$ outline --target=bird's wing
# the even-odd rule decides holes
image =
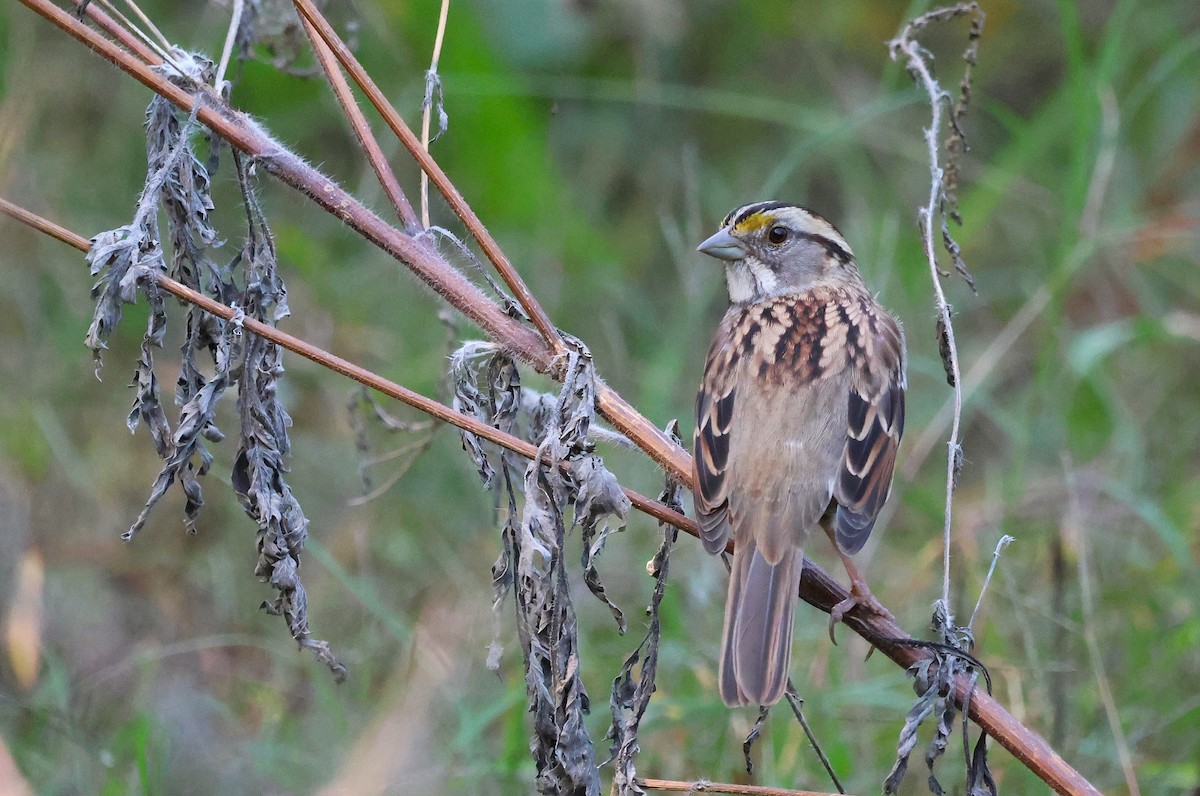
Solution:
[[[873,302],[859,305],[851,314],[856,345],[851,348],[851,386],[848,403],[846,442],[834,493],[837,503],[836,534],[838,545],[850,555],[861,549],[869,537],[879,513],[890,493],[897,451],[903,431],[905,406],[905,349],[903,335],[897,322]]]
[[[706,360],[704,375],[697,397],[693,452],[696,513],[702,542],[707,552],[714,554],[724,551],[730,532],[728,517],[728,492],[726,479],[735,400],[735,371],[739,363],[739,351],[727,343],[729,339],[729,322],[732,312],[727,314],[716,332]]]

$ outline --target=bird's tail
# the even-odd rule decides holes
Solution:
[[[726,706],[773,705],[783,696],[788,676],[794,614],[803,562],[802,550],[787,551],[778,563],[771,564],[761,554],[753,540],[739,541],[734,556],[726,606],[719,670],[719,689]]]

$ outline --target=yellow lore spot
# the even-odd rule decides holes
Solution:
[[[765,212],[758,212],[749,216],[734,226],[731,232],[736,236],[746,234],[755,230],[761,229],[773,223],[777,220],[773,213]]]

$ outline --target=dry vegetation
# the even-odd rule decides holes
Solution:
[[[85,264],[56,243],[5,222],[0,460],[0,598],[7,629],[0,681],[0,737],[20,772],[0,775],[43,792],[199,790],[506,791],[594,789],[610,722],[616,761],[600,777],[631,788],[633,774],[834,789],[877,791],[901,743],[928,743],[944,787],[1021,793],[1073,775],[1021,731],[1031,726],[1103,792],[1188,793],[1200,784],[1197,575],[1196,383],[1198,220],[1200,17],[1189,3],[992,7],[973,85],[942,106],[955,126],[945,188],[929,165],[946,133],[921,138],[932,106],[885,56],[907,10],[758,4],[736,15],[719,5],[456,5],[377,3],[333,16],[382,91],[404,115],[450,122],[431,152],[469,200],[464,203],[412,134],[388,123],[446,198],[416,214],[417,171],[372,116],[357,117],[331,47],[309,56],[304,33],[263,2],[257,31],[228,38],[249,60],[220,58],[230,8],[146,3],[147,14],[173,43],[212,53],[214,64],[190,59],[184,74],[138,67],[160,94],[138,132],[149,93],[16,4],[2,13],[0,195],[88,234],[99,303],[89,330]],[[801,199],[837,221],[910,335],[910,425],[886,531],[864,556],[875,591],[900,619],[899,627],[858,615],[851,626],[897,661],[921,663],[917,703],[902,673],[844,630],[833,648],[815,611],[798,625],[795,717],[730,714],[712,696],[723,574],[692,545],[630,510],[630,504],[687,529],[670,475],[686,478],[686,454],[656,427],[689,415],[705,337],[721,300],[720,279],[690,249],[727,207],[768,194]],[[955,723],[948,675],[969,659],[896,643],[902,627],[922,637],[937,596],[933,639],[974,652],[989,668],[998,701],[972,696],[972,715],[1032,762],[992,749],[990,771]],[[956,85],[970,18],[892,45],[921,88],[933,63]],[[460,438],[354,393],[344,378],[283,355],[287,348],[473,432]],[[922,265],[946,236],[950,266],[970,262],[979,293]],[[252,609],[259,602],[335,672],[332,679]],[[263,120],[260,126],[197,87],[233,77],[232,104]],[[460,342],[479,333],[439,313],[444,299],[500,345]],[[1013,536],[980,609],[975,602],[1004,537]],[[805,598],[829,610],[830,584],[808,577]],[[99,385],[80,343],[84,336],[107,362]],[[160,58],[130,41],[129,69]],[[927,772],[910,772],[900,792],[922,792]],[[443,298],[394,273],[399,260]],[[134,362],[134,410],[120,384]],[[602,418],[651,456],[614,441]],[[216,129],[242,156],[200,134]],[[612,681],[612,715],[597,706]],[[745,762],[741,739],[761,732]]]

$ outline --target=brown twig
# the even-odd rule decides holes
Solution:
[[[380,184],[408,233],[413,236],[422,229],[422,225],[399,183],[354,97],[337,61],[329,47],[317,35],[308,20],[302,20],[313,45],[316,56],[357,138],[373,169]]]
[[[710,782],[706,780],[684,781],[644,778],[638,778],[638,784],[647,789],[691,793],[709,793],[732,794],[736,796],[835,796],[831,793],[806,790],[798,790],[763,786]]]
[[[198,103],[200,121],[245,154],[252,155],[267,172],[305,195],[377,246],[400,261],[474,323],[524,361],[545,373],[553,370],[554,358],[536,332],[510,317],[430,247],[386,223],[336,183],[273,140],[247,116],[230,108],[222,99],[201,85],[194,96],[168,81],[158,73],[47,0],[19,0],[26,5],[186,112],[191,112]]]
[[[483,438],[529,459],[538,458],[537,446],[398,384],[308,342],[247,316],[242,322],[245,329],[307,359],[454,426]],[[0,212],[84,252],[89,250],[90,242],[78,234],[0,197]],[[160,288],[225,320],[231,320],[236,314],[235,310],[164,275],[158,273],[155,277]],[[622,488],[636,508],[660,521],[669,523],[694,536],[699,532],[693,521],[664,505],[631,489]]]
[[[157,65],[162,63],[161,57],[149,47],[100,8],[95,3],[91,3],[85,10],[86,15],[90,18],[103,30],[133,54],[148,64]],[[82,0],[72,0],[77,7]]]
[[[456,308],[517,357],[542,372],[556,375],[556,358],[537,333],[507,315],[429,247],[390,226],[337,185],[272,140],[248,118],[227,106],[220,98],[207,92],[198,113],[200,120],[240,150],[255,157],[266,170],[291,187],[296,188],[380,248],[402,262]],[[1035,774],[1061,794],[1100,794],[1041,738],[1021,724],[990,696],[974,693],[969,701],[969,716]],[[685,485],[691,486],[691,457],[607,385],[597,383],[597,408],[613,425]],[[137,59],[46,0],[20,0],[27,6],[178,106],[189,112],[198,100],[167,81]],[[856,606],[843,621],[903,668],[929,658],[929,653],[903,643],[908,634],[892,622]],[[800,588],[802,599],[826,612],[847,597],[849,592],[814,564],[806,560]],[[322,33],[341,63],[377,105],[389,106],[340,42]],[[428,160],[435,185],[462,201],[435,163],[414,153],[419,162]],[[355,378],[368,373],[335,357],[321,364]],[[680,516],[650,513],[695,534],[694,523]],[[204,306],[212,301],[181,286],[175,294]],[[957,682],[955,700],[962,705],[971,686],[962,676]],[[321,33],[324,19],[307,16]],[[303,12],[307,0],[295,0]],[[281,346],[288,337],[278,332]],[[398,393],[411,393],[395,384]],[[251,332],[259,332],[246,321]]]
[[[309,0],[294,0],[297,10],[331,49],[351,78],[367,94],[368,98],[403,145],[445,198],[452,209],[478,242],[486,257],[491,261],[556,357],[566,350],[560,335],[541,306],[493,237],[460,193],[372,80],[324,17]]]
[[[90,242],[76,233],[5,199],[0,196],[0,212],[36,230],[71,246],[85,253],[90,249]]]

